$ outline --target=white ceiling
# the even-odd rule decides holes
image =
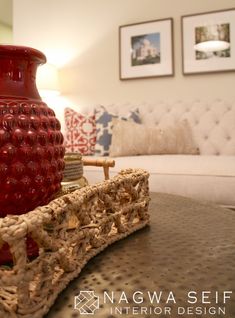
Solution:
[[[12,14],[13,16],[12,1],[14,0],[0,0],[0,23],[2,23],[6,24],[10,26],[12,26]]]

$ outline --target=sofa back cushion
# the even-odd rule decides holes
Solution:
[[[128,111],[129,109],[138,108],[139,110],[142,123],[151,126],[156,126],[160,128],[163,128],[176,123],[181,120],[187,119],[192,129],[193,136],[200,150],[200,154],[205,155],[235,155],[235,101],[226,101],[219,99],[211,101],[192,100],[190,101],[157,101],[154,103],[149,103],[133,104],[133,103],[105,105],[105,106],[118,114],[119,112]]]

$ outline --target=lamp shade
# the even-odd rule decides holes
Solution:
[[[59,94],[59,88],[58,71],[56,67],[56,66],[46,63],[48,64],[43,65],[38,68],[37,77],[37,86],[39,91],[42,96],[46,94],[57,95]]]
[[[231,44],[225,41],[217,40],[209,40],[211,41],[207,41],[201,42],[195,45],[194,48],[195,50],[203,52],[209,52],[220,51],[224,50],[229,49],[230,45]]]

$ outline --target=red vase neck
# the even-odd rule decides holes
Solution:
[[[37,50],[28,47],[5,45],[0,45],[0,96],[6,98],[12,98],[35,99],[41,99],[36,86],[36,72],[38,65],[46,63],[46,58],[44,54]]]

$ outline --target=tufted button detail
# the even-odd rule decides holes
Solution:
[[[157,128],[162,126],[164,127],[180,120],[187,119],[192,129],[202,154],[216,154],[217,150],[219,152],[217,155],[226,154],[234,154],[233,144],[235,140],[233,134],[234,128],[233,128],[235,112],[235,99],[227,101],[225,100],[219,101],[214,99],[210,100],[193,99],[189,100],[177,101],[176,100],[170,101],[157,100],[153,102],[129,103],[130,104],[119,103],[121,104],[113,103],[106,105],[110,112],[117,109],[117,114],[122,114],[139,106],[140,115],[144,124],[151,124]],[[1,115],[5,116],[5,106],[2,106],[0,100],[0,129],[1,127]],[[87,114],[90,114],[94,107],[82,107],[82,110],[88,110]],[[95,105],[96,110],[99,105]],[[20,129],[23,128],[24,121]],[[112,111],[110,106],[113,106]]]
[[[218,151],[214,154],[217,156],[221,155],[220,154],[220,152]]]

